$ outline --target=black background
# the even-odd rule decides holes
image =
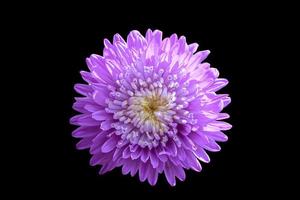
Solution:
[[[117,195],[130,193],[142,198],[149,193],[182,194],[213,197],[222,196],[256,195],[260,193],[272,193],[279,187],[277,165],[272,161],[283,153],[277,148],[271,148],[272,140],[277,137],[276,131],[270,130],[269,125],[277,122],[266,116],[271,114],[269,97],[274,94],[274,86],[270,79],[274,78],[276,66],[271,63],[272,50],[277,44],[270,37],[270,33],[277,30],[279,15],[273,15],[277,10],[262,5],[242,4],[225,4],[205,5],[201,3],[171,3],[159,6],[153,2],[139,3],[130,8],[116,2],[111,5],[98,4],[78,5],[40,5],[39,9],[33,9],[32,14],[26,13],[16,20],[22,24],[18,29],[24,31],[22,37],[16,37],[16,41],[25,40],[25,44],[20,46],[19,51],[35,50],[27,58],[30,62],[31,70],[20,70],[32,75],[23,82],[32,91],[19,90],[20,96],[26,97],[23,102],[30,116],[25,126],[31,128],[29,134],[24,135],[26,149],[30,150],[26,155],[19,158],[26,176],[16,182],[22,187],[34,182],[30,191],[43,191],[47,194],[60,194],[58,193],[93,195],[100,197],[104,194]],[[102,55],[104,37],[111,40],[114,33],[119,33],[125,38],[130,31],[135,29],[144,34],[148,28],[162,30],[165,38],[174,33],[186,36],[188,43],[198,42],[200,50],[210,49],[211,53],[207,61],[220,70],[220,76],[229,79],[229,85],[219,92],[231,94],[232,102],[225,110],[232,116],[228,121],[234,127],[227,133],[229,141],[221,144],[222,150],[217,153],[209,153],[212,162],[203,165],[202,173],[188,171],[185,182],[177,181],[176,187],[169,187],[164,176],[160,176],[157,185],[152,187],[145,183],[140,183],[138,177],[122,176],[120,167],[104,175],[98,176],[99,167],[89,167],[89,152],[75,150],[75,145],[78,140],[71,137],[71,133],[76,127],[69,125],[69,118],[76,114],[71,108],[76,94],[73,89],[74,83],[83,82],[78,72],[87,69],[84,59],[94,53]],[[32,114],[33,107],[39,114]],[[17,177],[21,174],[18,167]]]

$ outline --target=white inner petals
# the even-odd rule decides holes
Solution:
[[[144,148],[145,147],[151,148],[160,145],[165,146],[168,139],[173,139],[177,145],[181,145],[176,135],[177,131],[176,127],[178,123],[184,124],[188,121],[180,116],[182,111],[187,105],[184,99],[176,99],[181,96],[176,93],[179,88],[178,78],[176,74],[174,75],[170,74],[165,80],[162,76],[165,70],[161,69],[154,70],[153,66],[145,66],[137,70],[137,66],[133,67],[128,67],[125,74],[120,73],[119,78],[116,82],[119,86],[119,88],[108,87],[112,92],[110,93],[111,99],[107,99],[108,108],[106,108],[106,112],[113,113],[113,118],[119,121],[111,124],[116,130],[116,134],[121,136],[121,138],[128,141],[133,144],[137,144]],[[185,111],[185,115],[187,115],[189,111]]]
[[[152,66],[143,66],[138,60],[134,66],[127,66],[125,72],[119,74],[116,81],[117,87],[106,86],[110,91],[110,98],[106,102],[108,106],[105,110],[109,113],[113,113],[113,119],[118,121],[111,124],[112,127],[116,129],[116,134],[121,136],[124,141],[128,141],[132,144],[137,144],[143,148],[147,147],[150,149],[159,145],[165,146],[169,139],[172,139],[178,147],[181,143],[177,136],[177,125],[190,123],[192,126],[198,122],[186,108],[193,99],[198,95],[194,93],[199,86],[195,85],[195,90],[191,93],[186,89],[190,86],[189,79],[184,73],[180,74],[172,73],[161,68],[155,68]]]
[[[123,139],[127,139],[134,144],[139,144],[142,148],[147,146],[150,148],[158,146],[160,142],[163,146],[168,141],[167,132],[175,134],[170,128],[170,124],[172,124],[174,115],[177,113],[172,110],[176,105],[175,101],[176,99],[176,92],[168,92],[167,87],[163,87],[162,84],[157,84],[151,85],[150,89],[146,88],[142,88],[127,92],[130,97],[126,100],[122,102],[120,101],[114,100],[112,104],[121,106],[123,110],[114,113],[114,119],[118,119],[120,123],[114,123],[114,126],[117,130],[117,134],[122,135]],[[139,80],[139,85],[144,86],[145,82]]]

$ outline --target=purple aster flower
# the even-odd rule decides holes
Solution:
[[[207,151],[215,152],[220,150],[220,146],[215,142],[223,142],[227,140],[227,136],[222,131],[232,128],[230,124],[220,121],[229,117],[227,113],[221,113],[222,109],[230,103],[230,98],[225,94],[216,94],[216,91],[223,87],[229,82],[225,79],[218,78],[219,74],[218,70],[210,67],[209,63],[202,62],[211,53],[207,50],[197,52],[198,43],[187,44],[185,36],[178,37],[174,34],[162,40],[162,32],[158,30],[152,31],[148,30],[145,38],[137,31],[131,31],[127,37],[127,42],[118,34],[113,37],[113,44],[105,38],[103,56],[91,55],[86,61],[90,72],[81,71],[81,75],[88,84],[75,84],[75,90],[84,97],[77,97],[73,107],[77,111],[82,113],[71,118],[70,123],[79,126],[72,134],[75,138],[82,138],[77,145],[77,149],[88,149],[92,156],[90,162],[91,166],[102,165],[99,173],[102,174],[120,166],[124,175],[129,173],[133,176],[138,173],[140,181],[148,180],[151,185],[155,185],[159,174],[163,173],[170,185],[174,186],[176,182],[175,177],[182,181],[186,178],[185,169],[191,169],[200,172],[202,168],[199,160],[206,163],[210,161]]]

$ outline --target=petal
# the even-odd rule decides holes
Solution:
[[[144,148],[142,151],[141,156],[141,161],[145,163],[146,163],[149,158],[149,150]]]
[[[192,128],[191,125],[187,124],[183,125],[181,124],[177,126],[180,133],[186,136],[187,135],[191,132]]]
[[[122,155],[126,147],[124,146],[123,146],[119,148],[118,149],[118,145],[113,154],[112,160],[115,161],[121,158],[123,158],[123,156]]]
[[[132,160],[130,159],[126,159],[123,164],[122,169],[122,174],[125,175],[129,173],[132,169],[134,164]]]
[[[200,51],[195,54],[191,57],[187,66],[188,67],[190,71],[194,71],[194,70],[197,66],[199,64],[208,56],[210,52],[209,50],[204,50],[206,51]]]
[[[150,167],[151,169],[150,164],[146,163],[142,163],[141,161],[139,171],[139,178],[141,182],[144,182],[147,178],[149,174],[150,170],[149,169]]]
[[[127,146],[124,150],[122,154],[122,157],[125,158],[129,158],[131,154],[129,146]]]
[[[195,143],[201,147],[210,151],[215,152],[219,151],[221,149],[219,145],[213,140],[204,135],[199,132],[199,133],[194,132],[189,135],[189,136]]]
[[[113,118],[112,117],[112,115],[108,113],[104,110],[99,110],[99,111],[92,113],[92,118],[98,121],[103,121],[109,119]]]
[[[180,159],[179,161],[178,157],[168,156],[168,159],[176,166],[181,164]]]
[[[223,98],[223,102],[224,106],[223,108],[227,106],[231,101],[231,98],[229,97],[225,97],[227,98]]]
[[[76,101],[73,105],[72,107],[74,110],[84,114],[89,114],[89,110],[88,112],[84,107],[86,106],[86,102],[80,101]]]
[[[217,120],[221,120],[226,119],[230,117],[230,115],[226,113],[219,113],[217,119]]]
[[[102,130],[106,131],[107,130],[111,129],[112,128],[111,124],[113,123],[113,120],[107,119],[109,120],[102,121],[101,126],[100,126]]]
[[[195,156],[200,160],[203,162],[208,163],[210,162],[210,159],[208,155],[204,149],[200,147],[198,147],[196,151],[194,151]]]
[[[134,160],[140,157],[141,153],[141,148],[137,148],[136,151],[132,152],[131,154],[131,158]]]
[[[104,131],[99,131],[98,135],[93,139],[93,144],[91,146],[89,151],[91,154],[95,154],[100,153],[102,152],[101,148],[103,144],[107,139],[107,135],[111,133],[110,132]]]
[[[191,151],[187,151],[186,154],[187,155],[186,159],[187,157],[186,161],[187,161],[189,166],[194,170],[198,172],[199,172],[203,169],[202,168],[199,162],[192,152]]]
[[[97,83],[97,79],[93,77],[92,73],[84,71],[80,71],[80,73],[83,79],[88,83],[92,84],[93,83]]]
[[[84,105],[84,109],[90,112],[95,112],[101,110],[102,110],[101,106],[98,105],[93,103],[94,104],[88,104]]]
[[[72,136],[76,138],[81,138],[94,136],[101,131],[99,129],[98,127],[85,127],[83,126],[78,128],[72,132]]]
[[[172,164],[171,164],[168,162],[166,162],[164,172],[166,178],[168,182],[171,186],[175,186],[176,184],[175,175],[173,169]]]
[[[178,137],[182,143],[183,147],[186,149],[191,149],[189,150],[196,149],[196,147],[193,141],[194,140],[191,140],[188,136],[178,135]]]
[[[158,157],[162,162],[166,162],[168,158],[165,154],[162,154],[160,153],[164,151],[160,146],[155,149],[156,153],[156,154]]]
[[[179,160],[184,161],[186,158],[185,150],[182,148],[178,148],[178,156]]]
[[[71,118],[70,121],[71,124],[81,126],[95,126],[99,125],[99,122],[93,119],[90,114],[80,114],[82,115],[77,115]]]
[[[217,141],[224,142],[228,140],[228,138],[224,133],[220,131],[212,132],[205,132],[205,131],[202,133],[209,137]]]
[[[131,170],[130,175],[133,177],[137,172],[139,168],[139,166],[135,160],[133,160],[133,165],[131,166]]]
[[[102,165],[107,163],[111,161],[111,154],[105,154],[100,153],[93,155],[89,162],[91,166],[93,166],[97,165],[102,164]]]
[[[184,169],[180,166],[175,166],[173,167],[176,178],[177,176],[179,180],[184,181],[186,177]]]
[[[210,91],[217,91],[219,90],[228,84],[228,80],[223,78],[219,78],[217,79],[216,79],[214,83],[209,87],[207,89]]]
[[[197,49],[199,46],[197,43],[193,43],[189,45],[187,46],[189,46],[189,50],[193,53],[195,53]]]
[[[157,42],[154,37],[149,44],[147,49],[145,53],[145,59],[147,60],[152,58],[152,57],[156,58],[158,57],[159,47],[160,47],[158,42]]]
[[[114,45],[116,42],[121,42],[119,43],[125,44],[126,43],[124,39],[122,38],[120,34],[118,34],[118,33],[114,35],[113,40]]]
[[[94,54],[90,56],[91,57],[87,59],[87,64],[89,67],[93,75],[106,83],[113,85],[115,85],[115,83],[113,80],[113,78],[109,71],[107,67],[105,58],[102,57],[98,55]]]
[[[150,29],[148,29],[146,33],[146,38],[147,42],[150,42],[152,38],[153,34],[152,30]]]
[[[82,139],[76,144],[76,148],[79,150],[85,149],[89,148],[92,144],[92,139],[95,137],[90,137]]]
[[[75,84],[74,88],[76,92],[85,96],[87,96],[92,95],[90,94],[94,91],[93,90],[90,85],[82,84]]]
[[[213,122],[208,123],[205,127],[203,127],[204,132],[205,131],[209,131],[214,132],[222,130],[228,130],[232,128],[232,125],[228,124],[230,123],[219,121],[215,121]]]
[[[148,181],[150,185],[154,186],[156,183],[158,178],[158,174],[157,170],[156,170],[152,168],[150,168],[148,177]]]
[[[117,166],[117,163],[115,162],[109,162],[108,164],[104,164],[99,172],[100,176],[101,175],[107,172],[112,170],[113,169]]]
[[[119,138],[117,136],[113,136],[111,137],[102,145],[101,149],[103,153],[107,153],[111,151],[115,148]]]
[[[150,153],[150,160],[153,167],[153,168],[157,168],[159,163],[159,160],[154,150],[151,150]]]
[[[170,153],[170,155],[176,156],[177,154],[177,149],[176,144],[172,141],[174,140],[169,140],[166,147],[166,151]]]
[[[139,31],[138,31],[135,30],[130,32],[127,38],[127,41],[128,47],[133,48],[139,51],[140,49],[144,49],[146,47],[147,43],[146,39],[141,35]]]
[[[106,91],[102,90],[103,91],[97,90],[99,91],[95,91],[93,94],[93,98],[97,104],[98,104],[102,106],[107,106],[106,101],[107,97],[108,98],[107,94],[108,96],[108,91],[104,90]]]

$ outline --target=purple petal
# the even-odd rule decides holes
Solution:
[[[159,160],[154,150],[151,150],[150,153],[150,160],[153,167],[153,168],[157,168],[159,163]]]
[[[90,161],[90,165],[93,166],[97,165],[102,164],[102,165],[107,163],[111,161],[111,154],[104,154],[101,153],[93,155]]]
[[[90,114],[80,114],[82,115],[77,115],[73,117],[70,119],[70,123],[74,125],[85,126],[95,126],[99,125],[99,122],[93,119]]]
[[[98,127],[85,127],[83,126],[78,128],[72,132],[72,136],[76,138],[81,138],[94,136],[101,131],[99,129]]]
[[[78,110],[79,111],[77,112],[87,113],[86,110],[87,109],[84,109],[84,106],[88,104],[94,104],[93,98],[92,100],[90,97],[75,97],[75,101],[76,100],[73,105],[73,109],[77,110],[77,109],[80,109],[81,109],[81,110]],[[80,111],[82,110],[83,110],[84,111]]]
[[[149,163],[140,163],[139,174],[139,178],[141,182],[144,182],[147,178],[149,176],[149,172],[150,172],[149,168],[151,168]]]
[[[92,90],[91,86],[84,84],[75,84],[74,88],[76,92],[85,96],[87,96],[91,95],[92,91],[93,93],[93,88]]]
[[[184,181],[186,177],[184,170],[181,166],[174,166],[173,169],[175,176],[179,178],[179,180]]]
[[[110,73],[107,68],[105,59],[102,57],[98,55],[92,54],[94,55],[91,55],[87,63],[91,70],[92,67],[92,73],[96,74],[94,75],[96,76],[106,83],[110,84],[111,85],[115,85],[115,82],[111,79],[113,78],[111,74]]]
[[[87,138],[82,139],[76,144],[76,148],[80,150],[89,148],[92,144],[92,139],[95,137],[89,137]]]
[[[84,109],[90,112],[94,112],[98,111],[102,109],[101,106],[100,106],[96,104],[85,104],[84,107]]]
[[[204,127],[203,130],[205,131],[216,132],[222,130],[228,130],[232,128],[232,125],[228,124],[230,123],[219,121],[214,121],[216,122],[211,122]]]
[[[111,133],[110,132],[104,131],[99,131],[99,132],[95,138],[94,138],[92,142],[93,142],[93,143],[89,151],[90,151],[91,154],[95,154],[100,153],[102,152],[101,147],[103,144],[107,139],[107,135]]]
[[[161,154],[162,151],[163,153],[163,149],[159,147],[158,147],[154,150],[156,150],[156,155],[158,155],[158,157],[162,162],[166,162],[168,158],[165,154]]]
[[[207,90],[212,91],[217,91],[219,90],[228,84],[228,80],[227,79],[219,78],[217,79],[216,79],[214,83],[208,88],[207,89]]]
[[[133,161],[133,166],[132,164],[130,175],[133,177],[137,172],[139,168],[139,167],[138,163],[134,160]]]
[[[203,148],[199,147],[198,147],[196,151],[194,151],[194,155],[195,154],[197,158],[203,162],[208,163],[210,162],[210,159],[208,155]]]
[[[187,155],[186,160],[187,161],[189,166],[194,170],[198,172],[199,172],[203,169],[202,168],[199,162],[192,152],[191,151],[187,151],[186,154]]]
[[[191,125],[187,124],[185,125],[181,125],[181,123],[178,127],[177,125],[178,129],[179,133],[180,133],[186,136],[187,135],[190,133],[192,128]]]
[[[179,160],[184,161],[186,158],[185,150],[182,148],[178,148],[178,156]]]
[[[173,169],[172,164],[171,164],[168,162],[166,162],[165,169],[164,168],[165,176],[168,182],[171,186],[175,186],[176,185],[175,174]]]
[[[131,153],[129,146],[127,146],[124,150],[122,154],[122,157],[125,158],[125,159],[130,157]]]
[[[223,98],[223,104],[224,104],[223,108],[224,108],[231,102],[231,98],[229,97],[225,97],[227,98]]]
[[[104,164],[99,172],[100,175],[112,170],[113,169],[117,166],[117,163],[115,162],[109,162],[108,164]]]
[[[98,121],[102,121],[104,120],[111,119],[112,117],[112,115],[103,110],[99,110],[99,111],[92,113],[92,118]]]
[[[145,163],[146,163],[149,158],[149,150],[147,149],[143,149],[141,155],[141,161]]]
[[[197,43],[193,43],[189,45],[187,46],[189,46],[189,50],[193,53],[195,53],[199,45]]]
[[[199,64],[208,56],[210,52],[209,50],[204,50],[206,51],[200,51],[192,56],[188,64],[188,66],[189,70],[193,71],[197,66]]]
[[[108,119],[104,121],[102,121],[100,128],[105,131],[111,129],[112,128],[111,123],[112,125],[113,121],[114,120]]]
[[[147,43],[146,39],[141,35],[139,31],[138,31],[135,30],[130,32],[127,38],[127,41],[128,47],[133,48],[137,50],[144,49],[146,47]]]
[[[90,72],[82,71],[80,71],[80,73],[83,79],[88,83],[92,84],[93,83],[97,83],[97,78],[96,80]]]
[[[131,153],[131,158],[134,160],[140,157],[141,153],[141,148],[137,148],[137,150]]]
[[[126,159],[123,164],[122,170],[122,174],[125,175],[129,173],[132,169],[135,163],[130,159]]]
[[[217,119],[215,120],[221,120],[226,119],[230,117],[230,115],[226,113],[219,113]]]
[[[120,148],[116,148],[113,154],[112,159],[114,161],[116,161],[122,158],[123,158],[122,155],[125,148],[125,146],[124,146]]]
[[[219,145],[214,141],[206,136],[200,133],[192,132],[189,136],[191,139],[192,140],[198,145],[210,151],[215,152],[219,151],[221,149]]]
[[[111,137],[102,145],[101,149],[103,153],[107,153],[111,151],[115,148],[117,143],[119,139],[117,136],[113,136]]]
[[[202,133],[209,137],[217,141],[224,142],[228,140],[228,138],[224,133],[220,131],[215,131],[217,132],[204,132]]]
[[[177,158],[179,157],[168,156],[169,161],[170,161],[176,166],[181,164],[181,161]]]
[[[102,92],[98,90],[99,91],[95,91],[93,94],[93,98],[97,104],[101,105],[102,106],[107,106],[106,101],[108,93],[107,91],[102,91]]]
[[[115,34],[113,38],[113,42],[114,44],[118,42],[123,43],[121,44],[126,44],[125,40],[121,37],[121,35],[117,33],[118,34]]]
[[[177,154],[177,149],[176,144],[172,141],[174,140],[169,140],[166,147],[166,151],[170,153],[171,155],[176,156]]]
[[[158,172],[155,170],[157,169],[149,168],[149,172],[148,179],[149,184],[153,186],[156,184],[158,177]]]
[[[183,147],[186,149],[196,149],[195,145],[193,141],[194,140],[191,140],[188,136],[178,135],[178,137],[182,143]]]

